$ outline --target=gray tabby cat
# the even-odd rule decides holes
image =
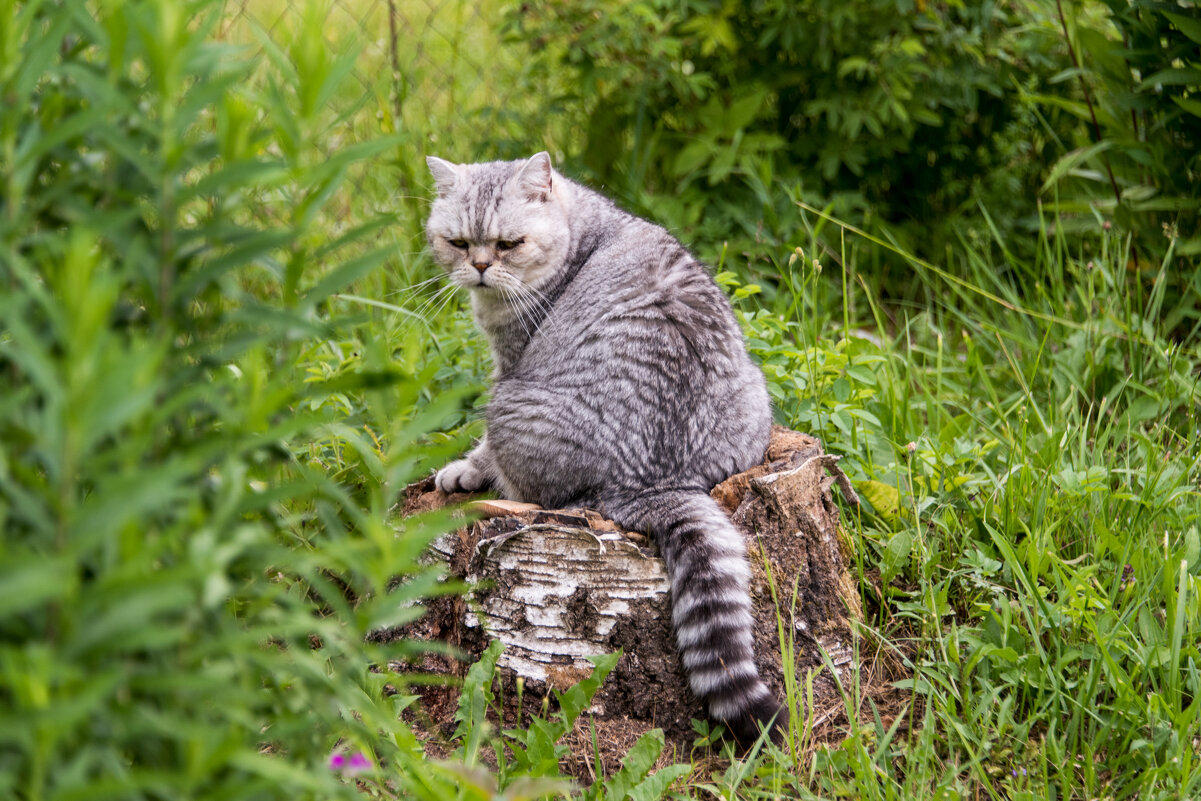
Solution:
[[[620,210],[606,198],[557,174],[544,151],[525,161],[457,165],[431,156],[427,160],[438,190],[426,228],[432,252],[456,285],[469,289],[474,316],[490,342],[496,367],[491,400],[486,410],[487,434],[472,452],[436,473],[436,487],[446,492],[496,488],[504,497],[554,508],[572,505],[597,507],[624,528],[651,533],[659,543],[670,577],[674,631],[692,690],[740,741],[754,739],[761,725],[787,726],[787,714],[762,682],[753,659],[749,573],[743,537],[707,493],[716,483],[763,460],[772,416],[762,374],[750,361],[729,303],[703,266],[664,229]]]

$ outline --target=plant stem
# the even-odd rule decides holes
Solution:
[[[1086,103],[1089,110],[1095,140],[1098,144],[1103,140],[1089,89],[1083,74],[1080,74],[1080,81]],[[1064,33],[1069,55],[1075,69],[1080,73],[1080,64],[1071,40],[1062,6],[1062,0],[1056,0],[1058,16]],[[1108,158],[1102,153],[1102,157],[1117,203],[1121,204],[1121,195]]]
[[[392,73],[393,131],[399,131],[401,126],[400,122],[404,92],[401,86],[402,77],[400,67],[398,48],[397,19],[397,12],[395,0],[388,0],[389,42],[389,50]]]

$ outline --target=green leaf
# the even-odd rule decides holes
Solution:
[[[1191,526],[1185,534],[1184,543],[1183,561],[1187,564],[1190,570],[1196,571],[1201,564],[1201,536],[1196,526]]]
[[[832,424],[843,434],[850,435],[853,429],[853,425],[852,418],[847,409],[837,409],[830,414],[829,419]]]
[[[710,186],[715,185],[725,180],[733,169],[738,152],[736,146],[730,145],[720,149],[709,170],[707,179]]]
[[[883,425],[877,416],[865,409],[857,408],[849,408],[848,413],[853,417],[861,420],[878,430],[883,430]]]
[[[1047,192],[1068,174],[1073,172],[1081,165],[1089,162],[1097,156],[1113,148],[1113,143],[1109,141],[1104,141],[1073,150],[1061,157],[1052,168],[1040,191]]]
[[[640,782],[654,765],[665,746],[664,736],[661,729],[652,729],[641,736],[627,754],[619,771],[605,783],[605,801],[623,801]]]
[[[498,797],[497,801],[532,801],[554,795],[568,796],[575,792],[577,788],[571,781],[561,779],[542,777],[519,776],[507,785],[502,796]]]
[[[862,77],[868,74],[872,66],[866,58],[859,56],[854,56],[841,59],[838,65],[836,74],[840,79],[852,74],[858,77]]]
[[[726,110],[724,122],[727,134],[732,134],[736,131],[747,127],[753,120],[761,108],[768,93],[762,89],[751,90],[744,96],[733,101]]]
[[[493,695],[491,687],[497,662],[503,651],[503,643],[499,640],[492,640],[482,654],[479,660],[469,668],[463,684],[458,707],[454,717],[458,725],[452,738],[464,744],[458,750],[470,764],[476,759],[488,726],[486,719],[487,707],[492,703]]]
[[[1166,17],[1186,36],[1194,42],[1201,44],[1201,18],[1191,17],[1176,13],[1160,10],[1160,13]]]
[[[1077,101],[1064,97],[1053,95],[1029,94],[1025,98],[1033,102],[1060,108],[1085,121],[1091,121],[1091,113],[1087,104],[1082,101]]]
[[[687,776],[692,772],[692,766],[685,764],[673,764],[660,769],[645,779],[629,791],[629,797],[631,801],[659,801],[665,797],[670,786],[677,780]]]
[[[1175,252],[1180,256],[1192,256],[1201,255],[1201,235],[1191,237],[1179,240],[1176,247]]]
[[[875,512],[887,521],[893,523],[899,519],[900,503],[900,494],[896,488],[878,481],[871,480],[855,481],[855,486],[858,491],[871,505]]]
[[[390,249],[378,248],[360,256],[346,263],[324,275],[300,302],[300,308],[311,308],[348,285],[361,278],[377,267],[391,255]]]
[[[881,561],[881,583],[888,584],[907,565],[912,548],[913,540],[912,534],[907,530],[896,533],[891,537],[882,554]]]
[[[207,173],[194,183],[183,189],[179,195],[181,202],[197,197],[217,197],[233,188],[239,188],[251,183],[266,188],[283,183],[287,176],[286,165],[276,160],[249,159],[245,161],[225,165],[216,170]]]
[[[1180,97],[1174,97],[1171,99],[1183,109],[1190,114],[1197,117],[1201,117],[1201,101],[1190,98]]]
[[[1155,73],[1143,79],[1139,84],[1141,88],[1152,89],[1158,86],[1178,86],[1201,87],[1201,68],[1168,68]]]
[[[65,558],[48,558],[40,556],[18,560],[10,553],[4,555],[6,564],[0,572],[0,617],[11,617],[73,592],[74,584],[71,561]]]
[[[591,704],[591,700],[609,674],[616,666],[623,652],[619,649],[617,652],[586,657],[595,666],[590,676],[567,690],[557,695],[562,715],[568,724],[573,724],[582,712]]]
[[[857,364],[853,364],[846,368],[847,374],[861,384],[872,386],[877,386],[877,379],[875,373],[866,367]]]

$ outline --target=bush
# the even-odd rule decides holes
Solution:
[[[1201,255],[1201,109],[1201,67],[1196,60],[1201,38],[1201,9],[1188,5],[1137,0],[1106,0],[1107,14],[1079,14],[1074,7],[1060,8],[1063,28],[1079,82],[1078,95],[1070,98],[1041,98],[1048,104],[1065,108],[1081,120],[1071,151],[1058,160],[1047,184],[1060,183],[1061,209],[1072,213],[1096,208],[1139,237],[1140,247],[1162,258],[1171,245],[1176,255]]]
[[[385,515],[399,486],[432,459],[417,438],[444,415],[436,403],[415,421],[412,400],[428,376],[399,372],[383,356],[340,362],[327,379],[305,381],[310,342],[354,335],[325,308],[328,295],[383,261],[364,238],[380,221],[328,236],[311,229],[350,163],[389,145],[387,141],[343,148],[328,160],[319,145],[330,125],[319,99],[337,91],[346,72],[323,45],[319,16],[307,16],[286,49],[265,41],[276,69],[257,77],[241,54],[207,39],[223,4],[201,0],[188,3],[26,3],[0,27],[0,95],[6,99],[0,134],[6,167],[0,210],[0,371],[5,386],[0,409],[0,796],[23,798],[359,798],[362,790],[326,764],[332,750],[364,751],[372,767],[357,780],[376,791],[421,761],[422,751],[398,716],[412,697],[385,686],[393,678],[369,670],[412,649],[365,644],[366,631],[415,617],[423,597],[443,590],[434,571],[416,562],[425,544],[448,520],[387,524]]]
[[[1031,201],[1040,181],[1042,137],[1023,93],[1053,75],[1063,63],[1042,54],[1041,41],[1021,34],[1029,21],[1023,11],[1001,3],[929,5],[901,0],[687,3],[646,0],[617,12],[609,0],[569,4],[525,3],[513,19],[520,38],[543,48],[535,57],[543,81],[559,89],[558,105],[585,134],[577,157],[595,180],[677,225],[701,226],[700,236],[714,241],[733,235],[786,243],[799,224],[794,199],[822,206],[829,199],[843,218],[908,225],[920,252],[938,252],[952,233],[949,222],[981,196],[1008,221],[1033,211]],[[570,130],[564,148],[574,148]]]

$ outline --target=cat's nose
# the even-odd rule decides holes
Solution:
[[[486,262],[473,262],[473,265],[478,272],[482,274],[490,267],[490,263]]]

